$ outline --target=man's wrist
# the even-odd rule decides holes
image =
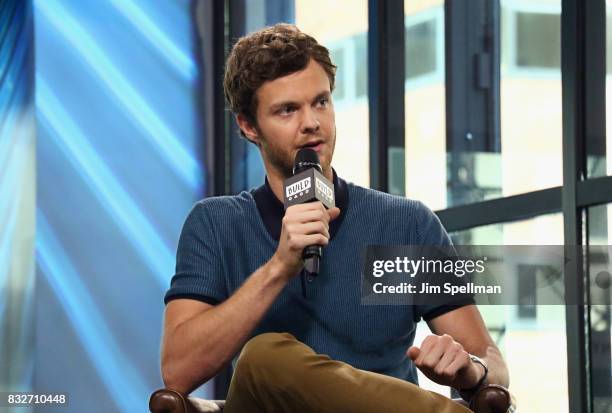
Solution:
[[[488,372],[488,367],[485,361],[478,357],[470,354],[470,359],[474,365],[480,365],[483,372],[478,381],[474,386],[468,388],[462,389],[457,389],[463,398],[466,400],[470,399],[475,393],[487,384]]]
[[[270,276],[272,280],[286,283],[290,280],[292,276],[291,271],[286,264],[277,255],[273,255],[266,265]]]

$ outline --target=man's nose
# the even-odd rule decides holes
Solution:
[[[303,133],[310,133],[317,132],[320,128],[320,123],[317,115],[315,111],[311,108],[306,108],[302,120],[302,129],[301,127]]]

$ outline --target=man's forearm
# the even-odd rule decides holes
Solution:
[[[509,375],[507,367],[499,350],[496,346],[488,346],[486,353],[481,357],[487,364],[489,372],[486,382],[488,384],[497,384],[505,387],[509,387]]]
[[[288,279],[281,265],[273,258],[247,278],[246,282],[226,301],[176,326],[173,331],[166,332],[162,354],[162,368],[166,386],[187,394],[211,378],[227,364],[248,338],[286,284]]]

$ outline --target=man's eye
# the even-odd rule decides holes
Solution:
[[[327,106],[328,102],[329,104],[329,99],[325,98],[319,100],[319,104],[322,106]]]
[[[282,115],[284,114],[288,114],[291,113],[296,109],[292,107],[283,107],[277,112]]]

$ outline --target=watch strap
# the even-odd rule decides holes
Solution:
[[[466,389],[458,389],[463,398],[463,394],[472,394],[479,390],[485,383],[488,376],[488,367],[485,361],[478,357],[470,354],[469,356],[472,362],[479,364],[484,368],[484,373],[481,379],[477,383],[476,385],[470,388]]]

